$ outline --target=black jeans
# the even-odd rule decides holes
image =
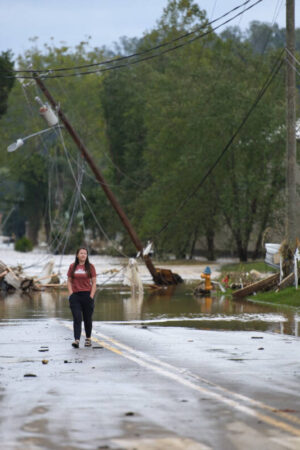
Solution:
[[[69,302],[73,317],[73,322],[74,336],[75,340],[79,340],[81,335],[82,321],[82,316],[83,318],[85,331],[87,339],[91,337],[92,327],[92,316],[94,309],[94,300],[90,296],[90,292],[86,291],[82,291],[80,292],[72,293],[69,298]]]

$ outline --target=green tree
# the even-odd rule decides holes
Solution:
[[[282,165],[284,150],[282,133],[278,132],[284,122],[283,77],[279,76],[246,123],[227,155],[215,170],[211,179],[206,181],[195,197],[176,213],[176,209],[194,188],[216,159],[239,125],[254,101],[277,55],[263,59],[245,42],[215,39],[207,43],[200,43],[176,54],[176,59],[169,57],[163,71],[155,71],[148,92],[146,116],[147,136],[147,147],[145,151],[145,158],[154,181],[143,196],[148,207],[142,220],[143,232],[150,234],[151,228],[157,229],[175,213],[176,218],[166,232],[162,243],[165,249],[167,241],[179,256],[186,254],[195,232],[206,235],[211,256],[213,252],[212,236],[221,225],[220,210],[232,234],[240,260],[247,260],[249,242],[258,232],[257,241],[258,247],[264,227],[270,223],[274,206],[283,187]]]
[[[13,65],[11,52],[2,52],[0,55],[0,118],[6,112],[7,108],[7,103],[9,94],[14,84]]]
[[[77,159],[78,150],[63,129],[62,131],[63,141],[58,132],[53,132],[28,140],[25,145],[12,154],[1,153],[2,168],[6,168],[8,178],[23,185],[24,199],[20,212],[24,221],[28,222],[28,229],[31,240],[36,243],[38,230],[44,222],[50,239],[51,226],[58,228],[65,228],[65,219],[63,211],[70,208],[68,201],[70,197],[68,193],[74,192],[75,182],[69,166],[72,165],[74,173],[78,176]],[[46,80],[46,84],[89,148],[95,159],[100,162],[104,160],[102,151],[106,144],[101,109],[98,99],[98,93],[102,78],[96,75],[86,77],[73,77],[60,80]],[[4,148],[17,139],[28,135],[47,127],[37,111],[39,107],[33,98],[38,94],[34,83],[21,82],[15,85],[9,102],[7,114],[3,118],[0,124],[1,131],[3,138],[2,144]],[[104,57],[104,49],[88,49],[88,43],[82,42],[72,51],[67,46],[58,48],[46,45],[43,53],[37,50],[34,46],[22,56],[18,58],[18,63],[21,68],[27,68],[31,63],[35,68],[47,71],[47,67],[70,66],[85,64]],[[82,189],[88,198],[90,184],[85,184]],[[66,153],[65,146],[70,159],[69,163]],[[95,234],[98,227],[94,226]],[[81,212],[77,210],[76,217]],[[44,102],[43,95],[39,94]]]

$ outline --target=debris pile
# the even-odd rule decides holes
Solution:
[[[258,271],[253,269],[248,272],[229,272],[222,280],[222,281],[226,287],[234,290],[236,289],[240,289],[260,280],[265,276],[259,272]]]
[[[46,287],[60,286],[59,281],[57,274],[53,274],[54,261],[52,260],[47,263],[42,270],[39,276],[29,276],[23,273],[23,268],[20,266],[12,267],[8,267],[4,262],[0,261],[0,288],[2,292],[7,292],[20,291],[27,292],[31,290],[41,290]]]
[[[273,261],[270,265],[276,268],[274,256],[277,256],[279,264],[278,266],[279,272],[262,280],[246,284],[245,286],[241,285],[239,289],[233,293],[233,298],[241,298],[255,293],[273,289],[277,292],[294,284],[297,290],[298,285],[298,281],[300,274],[299,266],[300,256],[300,243],[297,238],[295,245],[285,240],[280,244],[265,244],[271,246],[272,245],[279,250],[273,256]],[[266,258],[266,262],[268,263],[268,259]]]

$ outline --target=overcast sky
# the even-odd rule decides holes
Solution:
[[[72,47],[91,35],[91,45],[99,47],[105,45],[109,47],[122,36],[133,37],[141,37],[145,31],[152,29],[162,13],[163,9],[167,4],[168,0],[14,0],[0,0],[1,13],[0,18],[0,51],[12,50],[16,56],[32,46],[29,39],[37,35],[40,48],[45,43],[51,43],[51,36],[55,45],[59,45],[63,42]],[[277,22],[281,28],[285,26],[285,0],[262,0],[262,2],[233,21],[230,25],[238,25],[243,29],[247,28],[252,19],[272,23]],[[234,7],[244,2],[246,0],[196,0],[200,7],[206,10],[210,19],[218,17]],[[300,27],[300,1],[296,0],[296,26]]]

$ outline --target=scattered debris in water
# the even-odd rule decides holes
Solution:
[[[42,290],[46,287],[51,287],[60,286],[60,281],[57,274],[53,274],[54,260],[50,260],[44,267],[39,275],[40,276],[29,276],[24,274],[22,266],[18,265],[15,267],[8,267],[4,262],[0,261],[0,286],[1,290],[6,292],[19,291],[25,292],[32,291],[38,291]]]

